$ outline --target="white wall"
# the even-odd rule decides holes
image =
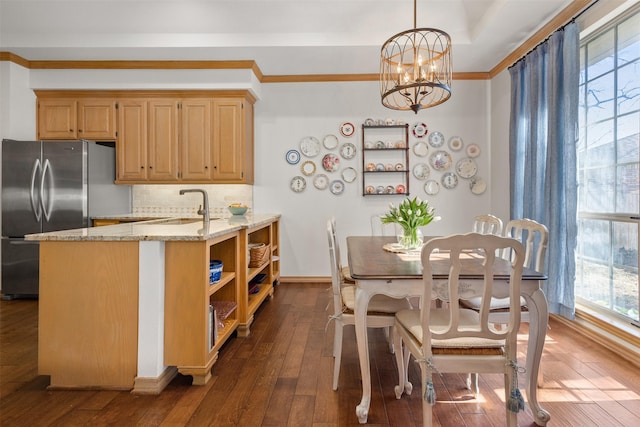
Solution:
[[[491,205],[494,214],[506,222],[510,219],[510,204],[509,153],[509,146],[510,98],[511,82],[508,70],[504,70],[491,80],[491,99],[490,106],[491,116],[490,137],[491,145],[492,173],[491,180],[492,184]]]
[[[286,163],[285,154],[290,149],[298,149],[301,138],[313,135],[321,140],[327,134],[338,134],[340,142],[353,142],[359,149],[355,159],[343,162],[343,167],[349,165],[361,172],[361,125],[366,118],[391,118],[403,120],[411,125],[419,121],[426,123],[430,131],[439,130],[448,138],[455,135],[462,137],[466,144],[477,143],[483,151],[477,159],[479,175],[485,178],[489,187],[483,195],[478,196],[471,193],[467,181],[462,179],[455,190],[441,189],[439,195],[426,197],[422,182],[412,177],[410,185],[411,197],[416,196],[429,200],[443,220],[424,229],[425,234],[441,234],[470,231],[474,215],[492,212],[493,184],[493,173],[490,142],[489,83],[485,81],[454,81],[452,98],[440,106],[422,111],[417,116],[413,113],[392,111],[381,106],[378,82],[263,84],[262,98],[256,105],[255,133],[256,179],[254,190],[254,206],[257,212],[282,212],[281,252],[283,276],[325,276],[329,275],[326,221],[332,215],[336,217],[343,257],[346,262],[345,236],[370,234],[370,215],[387,211],[389,202],[398,203],[404,198],[400,196],[362,196],[361,177],[347,186],[343,194],[336,196],[327,190],[321,191],[313,187],[310,176],[307,180],[307,188],[301,193],[294,193],[289,188],[289,180],[296,175],[300,175],[300,164],[293,166]],[[339,125],[346,121],[353,122],[357,130],[351,138],[344,138],[339,133]],[[317,168],[321,170],[321,155],[327,152],[324,148],[320,156],[314,158]],[[428,161],[411,153],[410,162]],[[465,156],[462,151],[453,154],[454,161]],[[338,173],[327,173],[332,180],[338,178]],[[418,140],[410,137],[411,147]]]

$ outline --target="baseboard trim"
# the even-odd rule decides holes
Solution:
[[[605,328],[599,326],[599,321],[584,313],[579,313],[574,320],[571,320],[559,315],[549,315],[552,319],[599,344],[620,356],[640,368],[640,348],[637,337],[633,343],[632,337],[628,340],[620,337],[620,333],[614,333],[609,331]]]
[[[134,381],[134,387],[131,392],[132,394],[159,395],[178,373],[177,367],[173,366],[169,366],[164,370],[160,376],[156,378],[152,377],[136,377]]]
[[[330,284],[331,281],[330,277],[322,276],[289,276],[285,277],[280,277],[280,284],[293,283],[318,284]]]

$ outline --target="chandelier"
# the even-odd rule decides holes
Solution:
[[[382,103],[385,107],[396,110],[412,110],[417,114],[421,109],[436,106],[448,100],[451,95],[452,65],[451,60],[451,40],[449,35],[443,31],[431,28],[416,28],[416,0],[414,0],[414,28],[394,35],[383,44],[381,51],[380,74],[380,84]]]

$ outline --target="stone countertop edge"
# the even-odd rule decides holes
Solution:
[[[105,226],[64,230],[52,232],[25,235],[25,240],[46,241],[189,241],[206,240],[224,235],[242,229],[259,227],[270,223],[280,218],[281,214],[253,214],[214,220],[209,222],[208,230],[204,231],[203,222],[197,218],[191,218],[196,221],[185,223],[170,223],[174,221],[185,217],[166,217],[149,221],[131,222]]]

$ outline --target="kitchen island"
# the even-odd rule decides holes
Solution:
[[[50,388],[129,389],[136,393],[159,394],[178,372],[192,376],[194,384],[203,385],[211,378],[211,368],[217,359],[219,349],[236,331],[239,336],[248,336],[255,312],[264,300],[273,296],[274,285],[279,281],[279,215],[264,214],[213,220],[206,224],[199,218],[171,218],[29,235],[27,239],[40,241],[40,281],[38,374],[51,375]],[[257,265],[248,256],[251,244],[264,244],[268,249]],[[210,260],[222,261],[222,274],[210,281]],[[254,294],[248,291],[258,277],[263,280]]]

